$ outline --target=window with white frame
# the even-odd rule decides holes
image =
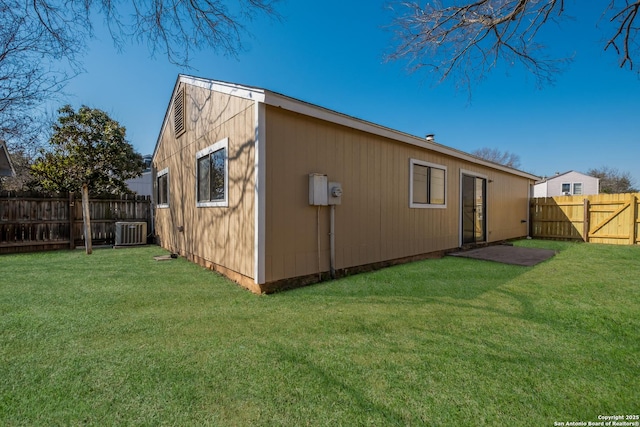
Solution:
[[[582,183],[573,183],[573,195],[582,195],[583,193],[582,187]]]
[[[165,168],[157,173],[156,181],[157,193],[157,207],[162,208],[169,206],[169,169]]]
[[[197,206],[202,207],[221,207],[228,206],[228,138],[226,138],[196,153],[196,184]]]
[[[563,195],[564,194],[571,193],[571,183],[562,183],[561,191]]]
[[[447,167],[414,159],[410,159],[410,208],[446,208],[446,191]]]

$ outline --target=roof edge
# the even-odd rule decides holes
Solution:
[[[430,150],[456,158],[515,175],[535,181],[540,180],[541,177],[480,158],[466,152],[433,142],[390,128],[371,122],[275,92],[260,88],[187,75],[179,74],[173,89],[170,100],[172,99],[180,83],[188,84],[209,90],[216,91],[230,95],[252,100],[262,103],[351,128]],[[152,157],[155,157],[158,146],[169,116],[169,106],[168,106],[156,143]]]
[[[191,76],[185,75],[179,75],[179,82],[188,84],[205,89],[220,92],[229,95],[235,96],[260,102],[264,102],[265,94],[265,90],[260,88],[236,84],[234,83],[219,81]]]
[[[541,177],[542,178],[535,183],[538,184],[550,181],[550,180],[554,180],[570,173],[574,173],[587,177],[597,179],[599,182],[600,178],[574,170],[570,170],[562,173],[553,174],[555,175],[544,177],[545,176]]]
[[[480,158],[468,153],[409,134],[348,115],[274,92],[265,90],[265,104],[284,109],[352,128],[426,149],[488,167],[533,180],[540,180],[539,176]]]
[[[8,169],[9,173],[8,174],[0,173],[0,176],[11,177],[15,176],[15,170],[12,163],[11,158],[8,151],[8,148],[4,140],[0,140],[0,161],[5,160],[7,165],[8,165]]]
[[[259,88],[247,86],[226,82],[192,76],[184,74],[178,74],[173,90],[170,97],[154,148],[152,155],[152,159],[155,157],[161,138],[167,124],[170,112],[171,99],[172,101],[178,88],[181,83],[187,84],[208,90],[216,91],[230,95],[252,100],[259,102],[264,102],[264,90]]]

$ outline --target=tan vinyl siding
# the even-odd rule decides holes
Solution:
[[[487,242],[494,242],[526,236],[528,232],[529,192],[533,181],[496,170],[465,162],[460,162],[462,169],[484,176],[487,180],[487,237]]]
[[[489,200],[487,218],[487,228],[489,235],[489,241],[499,241],[528,235],[529,201],[528,196],[533,181],[515,177],[502,172],[496,172],[492,171],[490,174],[492,182],[487,183]]]
[[[169,207],[156,209],[156,232],[163,247],[213,268],[217,265],[251,279],[254,273],[254,105],[253,101],[227,95],[188,85],[181,84],[180,88],[185,88],[185,104],[186,132],[177,140],[174,133],[173,113],[167,116],[154,157],[154,170],[169,169]],[[196,207],[196,153],[224,139],[228,137],[228,207]]]
[[[329,270],[329,207],[323,207],[319,208],[308,205],[308,174],[313,173],[327,174],[329,181],[341,182],[344,192],[341,205],[336,207],[336,269],[342,269],[459,247],[460,219],[460,169],[474,170],[488,178],[487,197],[488,241],[526,236],[528,224],[519,222],[527,217],[529,183],[526,179],[417,147],[267,105],[266,111],[267,158],[266,247],[266,282],[316,273]],[[409,208],[409,176],[410,158],[446,167],[446,208]],[[320,253],[318,253],[318,234],[320,238]]]
[[[471,156],[436,145],[422,141],[276,95],[220,83],[214,87],[201,80],[181,78],[173,93],[184,93],[182,114],[185,132],[177,138],[173,101],[169,106],[153,159],[154,170],[168,173],[168,203],[156,209],[156,233],[162,246],[204,266],[215,269],[255,291],[263,291],[282,279],[303,278],[329,272],[329,207],[309,206],[309,173],[327,174],[329,181],[341,182],[343,190],[342,203],[336,207],[335,239],[336,243],[335,268],[343,271],[356,267],[414,257],[458,247],[461,243],[461,173],[486,178],[486,240],[492,242],[528,235],[528,197],[532,175],[510,173],[503,167],[474,162]],[[228,151],[227,198],[196,202],[196,156],[209,154],[223,148]],[[425,166],[428,170],[421,187],[415,189],[418,200],[410,204],[411,164]],[[256,135],[259,135],[260,163],[257,170],[266,175],[256,187]],[[256,195],[265,201],[257,206]]]

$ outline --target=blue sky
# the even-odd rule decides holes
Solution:
[[[567,9],[574,18],[557,27],[552,25],[544,36],[554,44],[553,55],[574,57],[574,62],[557,79],[555,85],[537,89],[533,78],[518,67],[502,67],[474,87],[470,101],[467,91],[458,91],[452,82],[434,86],[427,75],[407,72],[407,63],[387,63],[383,58],[390,50],[393,35],[385,28],[392,18],[383,1],[334,1],[314,2],[283,0],[277,8],[283,18],[279,21],[262,18],[246,24],[250,33],[244,40],[246,49],[236,58],[228,58],[206,50],[194,52],[191,70],[172,65],[160,54],[152,58],[145,45],[128,44],[123,52],[117,51],[107,33],[97,25],[97,39],[91,42],[84,62],[85,72],[71,81],[66,89],[67,101],[76,107],[83,104],[104,110],[126,127],[129,140],[141,154],[152,153],[177,75],[181,73],[264,88],[417,136],[434,133],[439,143],[465,151],[488,147],[516,153],[521,157],[521,169],[541,176],[571,170],[586,172],[589,168],[606,166],[632,173],[636,187],[640,186],[640,80],[636,71],[620,70],[613,52],[603,52],[604,26],[598,19],[604,2],[567,2]]]

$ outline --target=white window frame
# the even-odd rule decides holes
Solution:
[[[156,174],[156,195],[158,198],[158,202],[156,206],[158,208],[169,208],[170,200],[170,196],[169,173],[169,167],[163,169]],[[159,200],[160,200],[159,193],[160,189],[158,183],[159,178],[166,175],[167,177],[167,186],[166,190],[167,194],[166,193],[167,199],[166,197],[167,203],[160,203]]]
[[[448,186],[448,173],[447,166],[433,163],[411,158],[410,160],[409,177],[409,208],[428,208],[443,209],[447,208],[448,198],[447,194]],[[414,165],[417,165],[432,168],[439,169],[444,171],[444,204],[432,204],[418,203],[413,201],[414,173]]]
[[[229,155],[228,142],[228,138],[225,138],[197,152],[195,158],[195,198],[197,207],[228,207],[228,203],[229,193],[228,188],[229,174],[228,159]],[[200,202],[198,200],[198,162],[201,158],[222,149],[225,149],[226,155],[224,159],[224,169],[225,173],[224,178],[224,199],[220,200]]]
[[[571,194],[572,194],[573,187],[572,189],[572,183],[568,182],[562,182],[561,185],[561,191],[562,195],[567,192]],[[569,190],[568,191],[564,191],[563,189],[565,185],[567,185],[569,186]]]
[[[571,191],[572,195],[583,195],[584,190],[584,186],[582,182],[573,182],[572,185]],[[576,191],[576,185],[579,185],[580,187],[580,191],[578,194]]]

